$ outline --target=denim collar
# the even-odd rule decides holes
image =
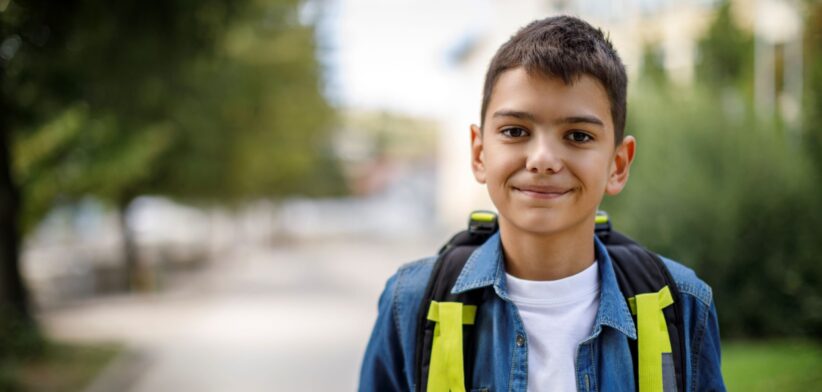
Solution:
[[[593,336],[599,335],[603,326],[609,326],[619,331],[631,339],[637,339],[636,329],[624,297],[620,291],[610,257],[604,245],[595,235],[594,237],[596,257],[599,264],[600,284],[600,303],[594,325]],[[458,294],[474,289],[492,286],[497,295],[505,300],[511,302],[507,292],[502,247],[498,231],[472,253],[457,279],[451,293]]]

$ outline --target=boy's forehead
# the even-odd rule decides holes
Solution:
[[[581,73],[566,80],[560,77],[539,72],[530,72],[522,67],[516,67],[502,72],[497,79],[492,90],[485,120],[492,120],[497,111],[514,109],[533,111],[532,115],[549,114],[556,112],[591,112],[599,116],[609,129],[613,129],[613,121],[611,117],[611,103],[604,85],[597,79],[587,74]]]
[[[538,69],[529,69],[522,66],[511,68],[500,73],[491,92],[493,99],[493,95],[502,80],[510,81],[517,80],[527,81],[527,83],[536,83],[545,82],[571,89],[582,84],[581,88],[590,88],[592,87],[602,93],[607,98],[608,94],[604,84],[597,78],[589,74],[582,72],[563,76],[545,72]]]

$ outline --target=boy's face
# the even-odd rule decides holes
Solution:
[[[605,192],[612,195],[619,193],[625,185],[635,149],[635,140],[629,136],[616,148],[609,99],[601,83],[592,77],[584,74],[568,86],[559,78],[528,74],[523,68],[515,68],[500,74],[487,108],[484,129],[480,130],[476,125],[471,126],[472,148],[472,169],[478,182],[486,184],[491,198],[500,213],[501,225],[512,225],[518,230],[541,235],[557,234],[575,229],[593,231],[595,213]]]

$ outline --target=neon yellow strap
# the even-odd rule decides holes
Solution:
[[[463,304],[458,302],[440,302],[432,301],[427,316],[429,320],[436,322],[432,346],[427,390],[433,392],[465,392],[462,335],[462,324],[473,324],[476,316],[476,306]]]
[[[440,307],[445,305],[447,309],[447,307],[452,304],[457,304],[461,305],[462,311],[462,324],[473,325],[475,317],[476,311],[476,306],[470,305],[463,305],[462,303],[450,302],[442,302],[432,301],[428,311],[427,319],[433,321],[438,322],[440,318]]]
[[[663,391],[662,354],[671,352],[670,340],[664,315],[662,309],[674,303],[669,287],[665,286],[658,293],[639,294],[629,300],[629,304],[632,314],[637,314],[638,346],[638,353],[639,359],[638,364],[639,392],[650,392]]]

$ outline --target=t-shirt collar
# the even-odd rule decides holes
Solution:
[[[510,298],[507,291],[502,249],[498,231],[471,254],[451,290],[452,294],[458,294],[475,289],[492,286],[496,294],[503,299],[510,302]],[[600,304],[594,324],[593,336],[597,335],[601,332],[602,326],[609,326],[619,331],[632,339],[636,339],[636,328],[624,297],[620,292],[611,260],[604,245],[598,238],[594,235],[596,258],[599,265],[600,285]]]

